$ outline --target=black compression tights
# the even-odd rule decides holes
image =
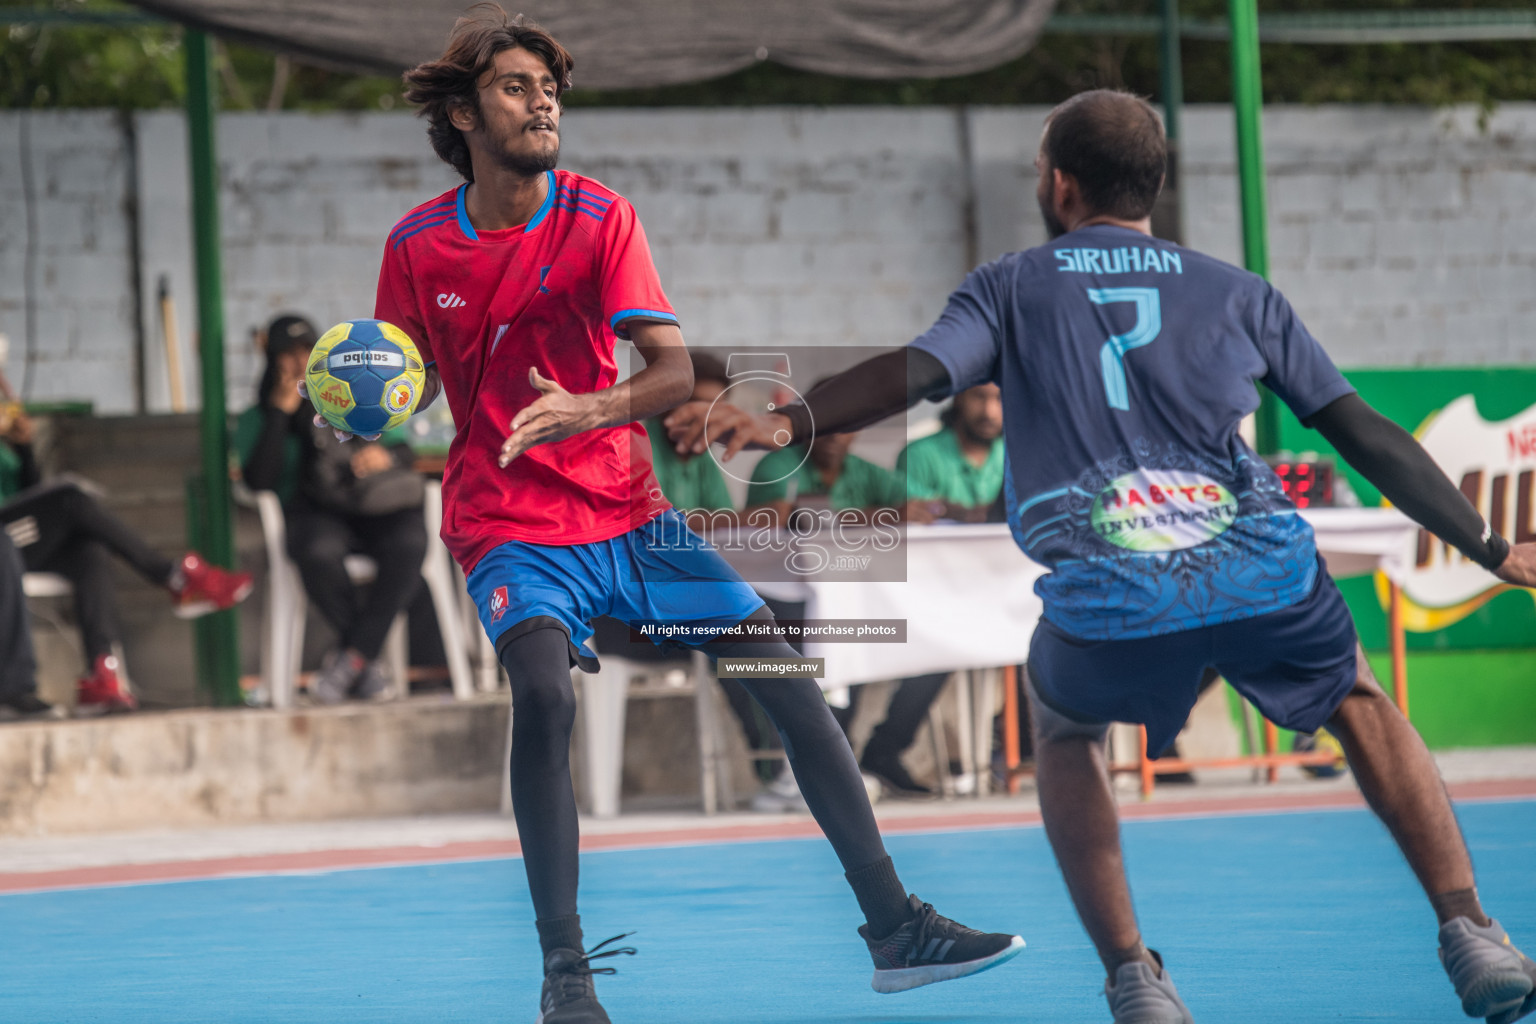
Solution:
[[[531,631],[505,645],[500,659],[510,678],[514,711],[510,773],[513,807],[536,916],[540,921],[577,913],[578,829],[575,797],[569,769],[570,738],[575,716],[575,699],[570,677],[566,634],[556,627]],[[886,854],[853,753],[815,683],[807,677],[784,679],[741,680],[745,688],[760,703],[779,732],[807,804],[845,867],[849,872],[879,862]],[[713,642],[702,649],[712,657],[799,657],[787,644],[739,642]]]

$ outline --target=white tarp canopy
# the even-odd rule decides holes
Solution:
[[[1055,6],[1055,0],[531,0],[520,10],[558,38],[576,58],[575,84],[587,88],[635,88],[698,81],[725,75],[765,59],[808,71],[866,78],[941,77],[977,72],[1013,60],[1031,47]],[[304,61],[351,70],[390,74],[439,56],[453,21],[467,10],[465,0],[133,0],[140,8],[193,27],[285,53]]]

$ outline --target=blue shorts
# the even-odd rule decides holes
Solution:
[[[682,514],[671,508],[650,522],[610,540],[570,546],[552,546],[513,541],[500,545],[483,556],[468,577],[468,587],[485,630],[499,654],[508,642],[535,629],[553,626],[564,629],[570,643],[571,663],[590,673],[598,670],[598,660],[587,644],[592,635],[591,619],[608,615],[649,633],[658,642],[668,640],[695,646],[742,621],[764,604],[754,591],[710,544],[689,528]]]
[[[1032,639],[1028,667],[1033,694],[1051,711],[1082,726],[1094,726],[1114,721],[1145,724],[1150,752],[1166,751],[1184,725],[1198,697],[1198,686],[1206,667],[1213,667],[1267,718],[1283,728],[1310,733],[1323,725],[1349,694],[1357,678],[1356,635],[1350,611],[1321,563],[1313,591],[1296,604],[1248,619],[1162,635],[1117,641],[1092,641],[1075,638],[1042,618]]]

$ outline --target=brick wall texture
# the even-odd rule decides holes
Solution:
[[[564,125],[564,166],[600,179],[632,200],[645,223],[663,279],[691,340],[702,345],[899,345],[928,325],[971,263],[1044,240],[1033,198],[1033,157],[1045,111],[1039,108],[764,108],[728,110],[572,110]],[[1272,276],[1342,366],[1480,365],[1536,362],[1536,104],[1512,103],[1481,122],[1475,110],[1371,107],[1270,108],[1264,115]],[[178,112],[83,112],[0,112],[0,331],[11,338],[5,371],[35,399],[84,398],[113,413],[136,408],[141,366],[147,407],[169,408],[157,289],[163,277],[175,298],[184,366],[196,405],[195,319],[183,125]],[[249,331],[279,310],[300,310],[322,324],[369,314],[383,239],[401,214],[457,181],[429,150],[421,122],[406,114],[224,114],[219,125],[227,378],[231,406],[247,405],[259,368]],[[1229,111],[1199,106],[1186,110],[1183,161],[1187,242],[1224,259],[1239,259],[1237,188]]]

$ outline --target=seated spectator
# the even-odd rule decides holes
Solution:
[[[24,569],[21,557],[7,536],[0,532],[0,720],[37,720],[63,717],[60,709],[41,700],[36,694],[36,664],[22,584]]]
[[[75,482],[65,478],[42,482],[32,447],[34,424],[18,406],[10,405],[0,413],[0,522],[22,557],[26,571],[55,573],[66,577],[72,585],[75,610],[90,674],[78,682],[77,709],[85,711],[127,711],[138,707],[121,655],[121,634],[107,554],[115,554],[146,580],[169,591],[177,617],[193,618],[233,606],[251,593],[252,576],[215,567],[192,551],[173,561],[154,549]]]
[[[378,658],[393,620],[410,602],[420,582],[427,541],[423,517],[424,481],[412,468],[414,458],[401,430],[387,433],[377,442],[338,441],[329,427],[314,425],[314,411],[296,390],[318,335],[313,325],[301,317],[286,314],[272,321],[265,332],[266,368],[257,390],[256,404],[238,418],[235,441],[244,480],[251,489],[276,491],[284,507],[288,552],[298,568],[307,595],[338,635],[338,646],[328,654],[308,690],[320,703],[335,704],[349,698],[378,699],[388,695],[391,680]],[[364,594],[352,582],[344,565],[347,554],[367,553],[377,565],[377,576]]]
[[[896,472],[904,476],[909,503],[909,519],[925,522],[943,519],[980,523],[988,518],[988,510],[1001,495],[1005,467],[1001,394],[996,384],[983,384],[961,391],[940,417],[941,430],[908,444],[897,459]]]
[[[1001,492],[1005,467],[1000,392],[996,384],[984,384],[960,392],[941,416],[941,430],[907,445],[897,459],[897,473],[905,476],[909,521],[925,522],[943,519],[981,523]],[[929,796],[932,790],[913,780],[901,760],[944,685],[948,673],[936,673],[901,679],[884,721],[875,728],[860,757],[861,770],[880,779],[888,789],[899,795]]]
[[[829,507],[834,510],[855,510],[866,513],[879,508],[903,509],[904,499],[901,480],[894,472],[851,454],[849,450],[858,433],[817,435],[810,443],[808,456],[805,445],[791,446],[766,454],[755,467],[746,497],[747,515],[759,510],[769,510],[782,524],[796,507]]]

